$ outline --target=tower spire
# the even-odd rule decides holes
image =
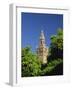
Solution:
[[[39,47],[45,47],[45,38],[43,30],[41,30],[40,38],[40,42],[38,43],[40,43]]]
[[[41,39],[45,39],[43,30],[41,30],[40,40]]]

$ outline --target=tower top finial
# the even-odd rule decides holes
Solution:
[[[43,33],[43,30],[40,31]]]
[[[45,39],[43,30],[41,30],[40,40],[41,39]]]

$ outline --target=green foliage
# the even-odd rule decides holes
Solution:
[[[62,29],[58,29],[57,35],[52,35],[51,38],[51,42],[49,50],[50,55],[49,53],[49,61],[51,58],[51,60],[60,58],[63,59],[63,30]]]
[[[62,65],[63,61],[64,60],[59,59],[58,60],[54,60],[48,63],[48,65],[42,70],[41,74],[42,76],[53,75],[62,75],[63,73],[62,74],[63,70],[62,66],[63,67]],[[60,71],[57,71],[57,67],[58,69]],[[61,67],[60,65],[61,63]]]
[[[30,47],[25,47],[27,48],[23,48],[22,51],[22,77],[27,76],[36,76],[40,75],[41,69],[41,63],[37,56],[30,51]]]

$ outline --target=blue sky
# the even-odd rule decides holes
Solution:
[[[22,12],[21,15],[21,30],[22,28],[21,33],[21,40],[22,48],[26,47],[27,46],[31,46],[33,52],[34,51],[35,51],[39,44],[39,39],[41,30],[43,30],[45,37],[46,42],[46,46],[49,47],[50,43],[50,39],[51,35],[55,35],[57,33],[57,29],[60,28],[64,29],[63,28],[63,15],[59,14],[45,14],[41,13],[43,14],[35,13],[26,13]]]

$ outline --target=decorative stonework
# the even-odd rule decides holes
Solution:
[[[42,64],[46,64],[47,62],[48,50],[48,49],[45,44],[45,37],[43,31],[41,31],[41,33],[39,43],[39,47],[37,49],[37,54],[42,63]]]

